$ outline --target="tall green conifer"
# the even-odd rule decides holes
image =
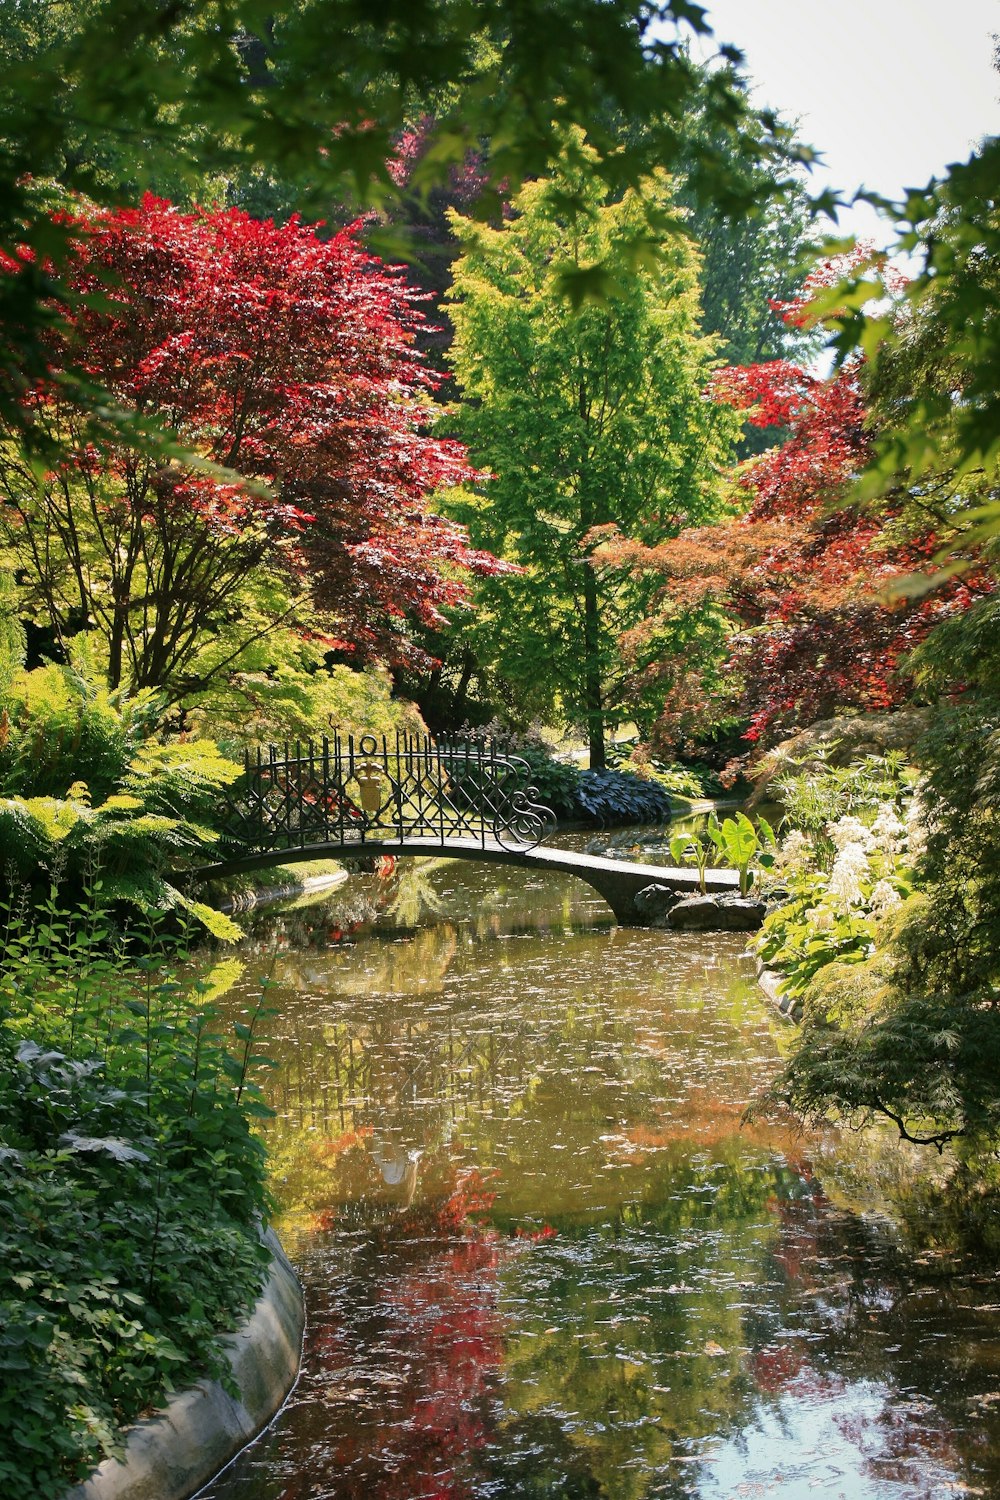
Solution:
[[[451,315],[456,328],[452,363],[464,397],[457,421],[474,461],[493,476],[457,507],[476,543],[523,565],[523,574],[483,584],[481,609],[472,627],[479,656],[493,661],[528,710],[586,724],[593,766],[604,765],[605,729],[618,718],[619,635],[641,616],[644,586],[636,580],[603,572],[589,560],[598,541],[615,528],[627,536],[653,540],[713,517],[721,505],[718,473],[733,435],[732,419],[703,395],[716,347],[699,329],[698,255],[672,212],[670,180],[661,174],[647,182],[642,203],[633,191],[610,203],[580,136],[571,136],[558,175],[530,183],[513,199],[512,216],[496,229],[451,215],[462,252],[455,268]],[[614,280],[605,299],[576,304],[563,293],[585,286],[589,266],[610,267]],[[649,238],[651,201],[664,236],[658,244]]]

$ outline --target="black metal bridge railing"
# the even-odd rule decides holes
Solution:
[[[526,761],[499,752],[492,741],[473,737],[432,740],[425,736],[397,733],[394,742],[371,734],[340,736],[247,754],[244,775],[232,790],[222,843],[228,853],[254,854],[314,846],[356,848],[377,844],[432,840],[443,845],[455,840],[520,849],[535,847],[555,822],[552,811],[538,803]]]

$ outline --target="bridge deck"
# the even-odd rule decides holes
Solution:
[[[469,859],[576,876],[590,885],[608,902],[620,922],[632,924],[643,921],[634,904],[635,895],[649,884],[664,884],[694,895],[698,890],[698,875],[694,869],[633,862],[545,846],[507,847],[491,840],[406,837],[405,841],[369,839],[348,843],[313,843],[242,857],[198,870],[197,877],[207,879],[259,869],[269,864],[285,864],[325,858],[338,859],[366,856],[427,857]],[[739,879],[736,870],[707,870],[706,889],[713,894],[738,891]]]

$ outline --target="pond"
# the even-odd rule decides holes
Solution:
[[[759,992],[740,937],[617,929],[599,898],[577,881],[437,860],[403,867],[397,886],[354,881],[325,906],[266,920],[255,933],[248,977],[275,948],[267,1089],[277,1114],[268,1129],[280,1233],[304,1281],[308,1314],[303,1376],[275,1424],[204,1491],[201,1500],[498,1500],[514,1497],[718,1500],[748,1496],[865,1499],[1000,1494],[1000,1289],[995,1274],[962,1267],[946,1276],[900,1249],[875,1201],[844,1187],[843,1143],[776,1124],[740,1126],[744,1103],[778,1066],[782,1026]],[[223,1001],[236,1014],[254,999],[249,977]],[[378,913],[370,897],[391,890]]]

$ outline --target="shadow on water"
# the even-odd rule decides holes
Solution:
[[[1000,1291],[993,1276],[962,1269],[944,1283],[903,1251],[853,1179],[850,1197],[835,1185],[836,1141],[772,1124],[740,1128],[742,1105],[779,1062],[779,1026],[761,999],[739,937],[617,929],[595,893],[575,881],[441,861],[402,867],[394,882],[354,881],[327,904],[265,917],[252,939],[260,955],[274,950],[270,1150],[282,1234],[307,1288],[308,1326],[303,1377],[275,1426],[203,1493],[203,1500],[505,1500],[509,1497],[607,1497],[612,1500],[814,1496],[866,1500],[1000,1493]],[[237,1014],[251,993],[236,988],[226,1001]]]

